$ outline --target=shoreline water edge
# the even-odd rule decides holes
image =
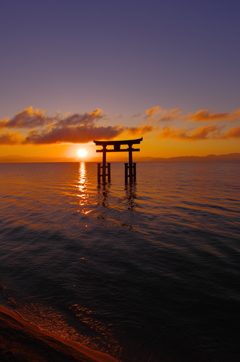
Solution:
[[[0,324],[1,328],[0,337],[0,358],[1,362],[13,362],[17,361],[26,362],[54,362],[52,361],[65,362],[117,362],[116,359],[104,353],[95,351],[77,342],[75,342],[54,336],[46,331],[42,331],[35,326],[25,321],[12,310],[3,305],[0,305]]]

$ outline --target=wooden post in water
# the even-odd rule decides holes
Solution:
[[[104,185],[106,182],[106,145],[103,145],[103,152],[102,167],[102,181]]]
[[[103,164],[99,163],[97,163],[97,167],[98,171],[97,176],[98,174],[98,184],[101,184],[101,178],[104,185],[106,182],[106,178],[108,179],[108,183],[112,182],[111,181],[111,163],[107,163],[105,167],[103,162]]]
[[[129,183],[128,182],[128,163],[125,163],[125,184]]]
[[[111,180],[111,171],[110,167],[111,163],[107,163],[107,168],[108,172],[107,170],[108,181],[110,184]]]
[[[102,183],[101,182],[101,163],[97,163],[98,171],[98,184]]]
[[[129,144],[129,168],[128,166],[129,172],[129,182],[132,183],[133,181],[133,171],[132,167],[133,169],[132,160],[132,144]]]
[[[130,161],[129,163],[125,163],[125,183],[128,183],[128,179],[130,183],[136,182],[136,163],[132,163],[132,166],[130,166]],[[132,174],[131,172],[132,169]]]
[[[133,177],[135,183],[136,181],[136,163],[133,163]]]
[[[110,183],[111,179],[110,163],[106,163],[106,152],[129,152],[128,159],[129,163],[125,163],[125,183],[131,183],[136,182],[136,163],[133,162],[132,152],[139,151],[141,150],[133,148],[133,144],[140,144],[143,138],[132,140],[110,141],[93,141],[98,146],[102,146],[102,149],[95,151],[103,153],[102,164],[98,163],[98,184],[102,183],[106,185],[106,180],[107,176]],[[128,148],[121,148],[121,145],[128,145]],[[108,150],[107,146],[112,146],[114,147]]]

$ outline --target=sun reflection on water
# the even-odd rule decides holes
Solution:
[[[82,206],[87,205],[88,203],[88,198],[89,196],[87,192],[86,185],[87,178],[86,177],[86,167],[85,162],[81,162],[79,166],[79,177],[77,186],[79,191],[79,194],[77,195],[79,198],[79,205]]]

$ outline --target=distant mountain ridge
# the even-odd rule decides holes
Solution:
[[[230,153],[232,154],[213,155],[215,154],[204,156],[180,156],[176,157],[164,158],[146,157],[138,158],[138,161],[153,161],[164,162],[183,161],[240,161],[240,153]]]
[[[197,161],[201,162],[208,161],[240,161],[240,153],[230,153],[232,154],[213,155],[215,154],[204,156],[182,156],[166,158],[146,157],[134,157],[134,161],[139,162],[160,162],[193,161]],[[78,162],[82,161],[74,157],[70,158],[64,157],[31,157],[15,155],[10,155],[8,156],[4,156],[0,157],[0,163],[27,163],[50,162]],[[87,162],[99,162],[99,158],[97,159],[93,158]],[[126,159],[122,160],[115,161],[118,162],[126,162]]]

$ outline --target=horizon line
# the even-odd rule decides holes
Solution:
[[[219,155],[211,154],[204,156],[197,156],[193,155],[189,156],[184,156],[162,157],[142,156],[135,158],[136,162],[155,162],[188,161],[240,161],[240,153],[230,153],[228,154],[223,154]],[[71,162],[100,162],[102,161],[93,157],[90,159],[83,159],[75,157],[49,157],[33,156],[11,155],[6,156],[0,156],[0,163],[47,163],[62,162],[66,163]],[[113,160],[110,162],[123,162],[127,160],[120,159],[118,160]]]

